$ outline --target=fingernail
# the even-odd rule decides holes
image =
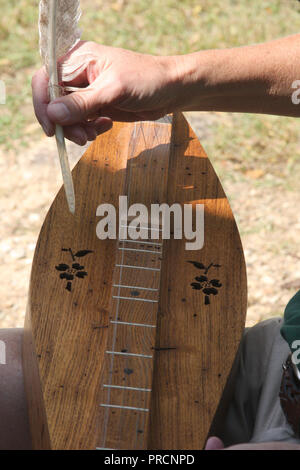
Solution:
[[[47,136],[50,137],[51,135],[51,131],[49,125],[47,123],[43,122],[42,125],[44,131]]]
[[[74,142],[78,145],[80,146],[84,146],[86,144],[86,140],[81,139],[77,138],[74,138]]]
[[[70,117],[70,112],[66,105],[62,103],[55,103],[49,105],[49,110],[51,113],[52,118],[56,121],[62,122],[66,120]]]
[[[101,125],[96,128],[97,135],[99,135],[105,132],[106,132],[112,128],[113,124],[111,123],[105,123]]]
[[[75,143],[81,146],[85,145],[87,141],[87,137],[85,133],[83,132],[77,132],[73,139]]]

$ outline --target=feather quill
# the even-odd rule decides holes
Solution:
[[[50,101],[57,98],[62,94],[59,86],[58,69],[58,59],[63,56],[73,48],[80,39],[81,34],[78,25],[81,14],[79,0],[40,0],[39,28],[40,40],[40,53],[49,76]],[[69,164],[64,135],[62,126],[57,125],[55,133],[64,184],[67,199],[70,212],[75,214],[75,196],[72,176]]]

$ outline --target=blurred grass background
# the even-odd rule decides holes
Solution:
[[[288,300],[300,286],[300,259],[298,248],[300,221],[295,213],[300,199],[299,121],[294,118],[259,115],[220,113],[191,113],[190,120],[219,176],[232,206],[244,244],[248,273],[249,296],[248,313],[248,326],[270,316],[281,315]],[[29,270],[35,242],[45,215],[61,180],[56,185],[51,161],[55,159],[56,152],[53,140],[46,139],[35,118],[32,106],[31,78],[35,70],[41,66],[38,44],[38,0],[0,0],[0,80],[4,80],[7,91],[7,104],[0,107],[0,169],[3,174],[0,186],[0,208],[2,212],[2,225],[0,235],[0,276],[5,280],[0,287],[0,327],[22,326],[29,280]],[[204,49],[233,47],[257,43],[300,32],[300,2],[296,0],[140,0],[81,0],[83,15],[80,23],[84,39],[143,52],[162,55],[183,54]]]
[[[81,0],[83,14],[81,24],[84,39],[92,40],[109,45],[132,49],[137,51],[163,55],[188,53],[202,49],[231,47],[261,42],[300,31],[300,2],[295,0],[153,0]],[[9,148],[24,144],[41,133],[32,113],[30,84],[33,71],[40,66],[37,25],[38,17],[38,0],[0,0],[1,13],[0,24],[0,78],[5,81],[7,88],[7,106],[1,108],[0,123],[0,145]],[[214,141],[210,143],[208,151],[213,155],[221,152],[224,157],[238,149],[241,162],[258,158],[259,152],[263,150],[268,151],[266,157],[276,162],[277,156],[281,158],[283,147],[286,154],[293,156],[297,142],[297,124],[295,120],[272,117],[244,115],[240,116],[223,115],[222,121],[217,125]],[[268,138],[271,134],[273,138],[271,146]],[[278,123],[280,119],[280,129],[278,133]]]

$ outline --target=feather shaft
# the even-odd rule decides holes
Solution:
[[[40,44],[40,52],[49,76],[50,102],[61,96],[59,82],[58,63],[58,59],[68,53],[80,39],[80,32],[78,25],[81,13],[79,0],[40,0],[40,15],[39,22]],[[55,133],[62,174],[69,209],[71,213],[75,214],[75,198],[74,187],[66,147],[63,128],[62,126],[57,125],[55,129]],[[60,72],[64,73],[64,64],[60,64]],[[78,70],[78,64],[72,67]]]
[[[51,101],[59,97],[60,95],[58,78],[56,38],[57,36],[57,0],[50,0],[49,32],[49,67],[50,89],[50,97]],[[55,134],[63,180],[67,200],[70,212],[73,214],[75,213],[75,195],[73,181],[68,158],[64,136],[63,128],[59,125],[56,125]]]

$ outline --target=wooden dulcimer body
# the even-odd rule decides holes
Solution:
[[[203,447],[229,374],[243,330],[246,311],[246,276],[243,252],[237,228],[225,194],[208,158],[184,117],[180,113],[163,121],[128,124],[115,124],[113,129],[93,143],[73,171],[77,207],[75,217],[68,212],[63,189],[58,194],[46,218],[40,234],[33,263],[25,326],[24,345],[25,382],[33,443],[35,449],[199,449]],[[127,196],[128,205],[141,204],[150,210],[152,204],[189,205],[195,217],[196,204],[204,204],[204,245],[194,251],[186,249],[187,240],[172,238],[164,240],[160,222],[154,231],[133,240],[129,235],[130,217],[124,224],[128,237],[100,239],[97,229],[100,219],[98,207],[104,203],[119,208],[120,196]]]

